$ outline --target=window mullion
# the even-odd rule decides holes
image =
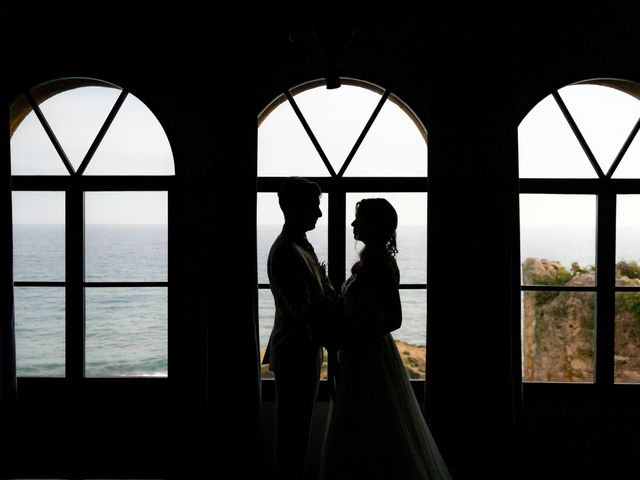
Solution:
[[[329,278],[336,289],[340,288],[345,279],[345,272],[346,256],[345,252],[346,194],[343,188],[339,187],[331,190],[328,201],[328,221],[329,225],[328,232],[328,248]]]
[[[84,192],[75,182],[66,192],[65,215],[65,246],[66,280],[67,284],[66,291],[66,325],[65,329],[66,377],[73,382],[78,382],[84,377],[84,312],[85,308],[83,283],[84,279]]]
[[[346,195],[341,182],[338,180],[333,182],[328,201],[328,256],[329,268],[328,274],[331,282],[338,292],[345,279],[345,266],[346,262],[345,241],[345,225]],[[337,352],[330,349],[327,361],[328,373],[330,379],[337,366]]]
[[[615,289],[615,254],[616,232],[616,197],[614,193],[602,193],[598,195],[597,208],[597,274],[596,320],[595,329],[596,340],[595,357],[595,381],[597,385],[606,386],[613,384],[614,364],[614,347]]]

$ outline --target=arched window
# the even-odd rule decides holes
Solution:
[[[520,182],[520,233],[521,237],[523,380],[549,382],[640,383],[640,134],[640,87],[629,82],[604,79],[572,84],[550,94],[534,107],[521,122],[518,131]]]
[[[327,89],[324,81],[310,82],[287,91],[274,100],[258,117],[258,202],[257,206],[259,311],[260,348],[264,351],[273,324],[274,306],[266,271],[268,252],[283,223],[276,192],[283,177],[295,175],[307,177],[318,183],[322,189],[321,207],[323,214],[314,230],[307,233],[321,262],[327,262],[330,280],[338,289],[348,275],[362,245],[356,245],[350,225],[354,217],[356,201],[369,197],[385,197],[395,206],[399,216],[397,261],[400,267],[403,326],[393,334],[400,347],[410,378],[425,379],[426,333],[427,137],[425,128],[409,107],[389,91],[366,82],[342,78],[340,89]],[[263,378],[270,376],[270,371],[262,369]]]
[[[136,96],[112,84],[92,79],[64,79],[43,84],[24,92],[12,105],[10,113],[14,238],[14,270],[17,371],[18,377],[62,377],[66,378],[168,376],[168,205],[174,170],[173,157],[167,137],[155,116]]]

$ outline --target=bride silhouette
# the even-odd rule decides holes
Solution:
[[[321,326],[327,347],[338,349],[338,373],[335,397],[331,403],[321,459],[320,480],[367,479],[439,480],[452,478],[421,412],[396,345],[390,332],[399,328],[403,320],[399,292],[399,270],[394,256],[397,252],[396,241],[397,215],[395,209],[385,198],[362,199],[356,206],[356,217],[352,224],[355,239],[364,243],[359,260],[352,266],[350,278],[343,285],[340,312],[331,323]]]

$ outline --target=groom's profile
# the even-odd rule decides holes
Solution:
[[[274,323],[263,361],[274,374],[276,391],[276,423],[274,467],[276,479],[301,479],[303,475],[313,408],[318,389],[322,359],[322,347],[311,334],[311,323],[314,301],[323,297],[331,287],[325,281],[315,253],[306,236],[306,232],[314,229],[318,218],[322,216],[320,205],[321,188],[317,184],[301,177],[288,177],[282,181],[278,191],[279,204],[284,216],[284,224],[281,232],[274,242],[269,252],[267,268],[270,285],[275,303],[275,316]]]

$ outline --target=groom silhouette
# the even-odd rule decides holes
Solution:
[[[335,294],[318,262],[317,257],[305,234],[313,229],[322,213],[319,206],[321,191],[317,184],[301,177],[288,177],[282,182],[278,191],[279,203],[285,219],[282,231],[273,243],[268,256],[268,276],[275,304],[275,316],[274,323],[263,361],[274,374],[276,394],[275,476],[277,480],[303,479],[305,460],[314,403],[318,390],[322,358],[322,348],[312,333],[312,323],[317,305]]]

